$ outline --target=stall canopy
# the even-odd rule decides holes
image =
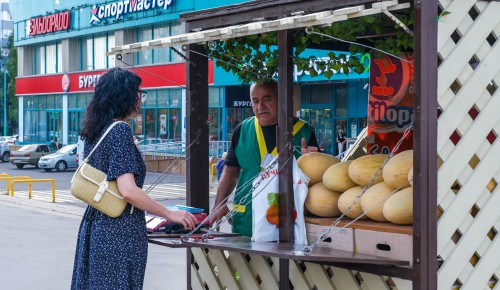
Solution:
[[[207,42],[215,40],[220,40],[275,31],[292,29],[324,25],[330,25],[335,22],[344,21],[353,18],[383,13],[397,21],[392,15],[391,11],[406,9],[410,7],[410,3],[401,3],[398,1],[386,1],[370,3],[374,1],[364,1],[371,5],[360,5],[312,13],[307,13],[304,11],[291,12],[291,16],[270,20],[263,20],[256,17],[251,23],[233,25],[220,28],[210,28],[206,30],[202,27],[197,27],[191,28],[192,32],[141,42],[123,45],[112,48],[108,54],[112,55],[129,53],[162,47],[168,47]],[[334,3],[338,1],[330,1]]]

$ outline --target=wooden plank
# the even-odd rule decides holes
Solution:
[[[274,275],[272,270],[267,261],[265,256],[253,254],[250,254],[251,259],[250,264],[254,274],[258,274],[261,280],[261,284],[260,285],[261,289],[265,289],[274,290],[279,288],[279,282],[277,276]]]
[[[345,289],[360,290],[361,288],[359,284],[354,276],[353,271],[341,268],[335,267],[331,267],[331,271],[332,270],[334,274],[331,279],[336,288],[340,290]]]
[[[207,253],[208,258],[210,259],[211,265],[217,267],[218,272],[217,277],[223,288],[228,289],[233,289],[237,290],[241,289],[236,280],[229,264],[222,252],[223,251],[211,250]]]
[[[440,52],[445,42],[449,40],[455,29],[463,19],[464,17],[468,17],[467,13],[477,0],[463,0],[461,1],[449,1],[451,2],[444,1],[440,1],[443,6],[444,10],[448,11],[453,12],[443,17],[442,21],[446,21],[446,25],[438,25],[438,49]]]
[[[207,242],[191,241],[185,242],[188,247],[198,247],[212,249],[216,249],[246,253],[257,255],[261,255],[302,261],[317,262],[334,262],[360,264],[391,265],[408,265],[407,261],[402,261],[386,258],[371,255],[367,255],[321,247],[316,247],[310,255],[304,255],[303,250],[304,245],[298,245],[287,243],[263,243],[251,242],[249,237],[240,237],[236,238],[216,238]]]
[[[310,280],[307,279],[307,275],[303,272],[302,271],[297,261],[290,261],[290,267],[289,265],[290,272],[289,277],[294,289],[301,289],[305,290],[312,289],[310,284]]]
[[[457,265],[465,265],[472,256],[482,240],[477,237],[485,237],[491,228],[491,221],[495,221],[500,219],[500,213],[498,209],[500,205],[500,195],[497,190],[496,194],[492,194],[490,199],[486,206],[479,211],[473,222],[461,238],[455,248],[452,254],[439,269],[439,280],[438,289],[445,289],[450,287],[454,283],[456,275]],[[482,164],[480,163],[478,167]]]
[[[201,278],[207,285],[209,289],[222,289],[222,285],[219,282],[213,270],[213,265],[210,264],[209,260],[202,249],[198,248],[192,248],[191,251],[194,258],[198,266],[198,273]],[[191,265],[188,266],[191,267]]]
[[[180,20],[190,23],[192,28],[206,28],[204,29],[233,25],[255,21],[255,19],[276,19],[277,15],[291,15],[297,11],[301,11],[305,14],[315,13],[327,10],[333,10],[351,6],[364,5],[370,5],[377,1],[369,0],[352,0],[348,1],[330,0],[300,1],[296,0],[268,0],[266,1],[252,1],[239,4],[181,14]]]
[[[359,271],[359,275],[362,277],[363,281],[362,285],[362,289],[369,289],[386,290],[390,290],[390,289],[386,283],[384,278],[385,277],[376,275],[360,272]]]
[[[202,279],[199,274],[199,273],[194,264],[191,264],[191,280],[190,278],[191,283],[190,285],[192,290],[205,290],[204,283]]]
[[[255,275],[252,271],[243,254],[236,252],[229,252],[229,256],[228,259],[231,265],[231,268],[239,272],[239,277],[240,277],[238,281],[242,288],[246,290],[251,290],[258,289],[259,285],[256,279],[255,280]]]
[[[318,264],[309,263],[308,262],[306,266],[307,268],[305,274],[310,282],[315,288],[313,289],[336,289],[336,288],[330,279],[323,266]]]
[[[476,51],[496,25],[497,23],[491,21],[492,17],[499,12],[494,9],[488,9],[481,16],[477,18],[472,27],[469,28],[474,32],[463,35],[460,41],[467,44],[465,45],[460,45],[456,46],[452,54],[451,54],[443,61],[439,67],[439,71],[448,72],[447,73],[439,74],[438,96],[441,96],[451,85],[455,79],[457,71],[461,71],[461,68],[467,65],[474,52]],[[456,73],[449,73],[450,72],[454,72]]]
[[[394,283],[396,287],[394,290],[407,290],[412,289],[412,281],[408,280],[407,280],[396,278],[393,277],[392,280]]]

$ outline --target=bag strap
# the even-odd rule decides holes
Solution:
[[[127,123],[123,121],[114,121],[116,122],[112,123],[104,133],[103,136],[102,136],[94,147],[92,151],[86,156],[83,162],[83,163],[87,163],[90,157],[97,148],[101,143],[114,126],[115,126],[120,123]]]

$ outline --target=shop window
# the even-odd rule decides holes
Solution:
[[[94,51],[94,69],[102,69],[106,68],[106,59],[107,61],[106,50],[107,52],[106,45],[107,45],[105,36],[102,36],[94,38],[94,43],[93,47]]]
[[[62,58],[61,53],[60,44],[55,43],[53,44],[45,44],[40,46],[35,49],[35,74],[47,74],[56,73],[62,71],[62,65],[61,60]]]
[[[220,95],[221,95],[219,87],[210,87],[209,90],[209,106],[220,106],[221,101],[220,100]]]
[[[158,107],[165,107],[169,106],[169,101],[168,90],[159,90],[158,92],[157,90],[157,95]]]
[[[170,49],[168,48],[161,48],[157,49],[153,49],[153,62],[156,63],[167,63],[169,60],[170,54]],[[167,37],[170,35],[170,28],[168,23],[164,23],[157,25],[156,24],[153,30],[153,35],[154,39],[158,39],[162,38]]]
[[[103,69],[115,66],[114,57],[110,57],[106,55],[108,50],[115,45],[115,39],[113,34],[108,35],[106,33],[105,35],[91,36],[82,39],[83,50],[82,48],[82,70],[90,70]]]
[[[174,140],[180,140],[181,138],[181,133],[182,129],[181,122],[181,117],[182,117],[180,108],[169,109],[169,131],[168,133],[169,139]]]
[[[170,107],[181,107],[182,105],[182,94],[181,90],[170,90]]]
[[[183,33],[183,28],[182,24],[178,23],[176,23],[171,25],[171,30],[170,35],[175,36],[173,35],[178,35]],[[182,62],[183,60],[177,53],[173,52],[171,54],[171,62]],[[180,46],[175,46],[174,48],[181,52],[182,52],[182,50]]]
[[[145,27],[143,28],[139,28],[137,31],[137,40],[138,42],[142,42],[152,40],[153,36],[151,27]],[[138,52],[138,64],[141,65],[145,65],[152,64],[153,62],[153,56],[152,58],[153,52],[150,50],[146,50]]]
[[[332,104],[333,95],[332,86],[331,84],[317,84],[319,85],[315,85],[311,86],[310,100],[311,104]]]
[[[301,104],[331,104],[333,103],[333,84],[315,84],[313,85],[307,85],[301,86]]]
[[[343,83],[342,83],[335,84],[334,90],[335,92],[335,116],[338,117],[346,117],[348,112],[347,107],[347,84]]]
[[[115,38],[114,34],[110,34],[112,35],[108,35],[107,42],[107,46],[106,51],[110,51],[111,49],[111,48],[115,47]],[[113,55],[107,57],[108,64],[107,65],[108,68],[111,68],[115,67],[115,56]]]

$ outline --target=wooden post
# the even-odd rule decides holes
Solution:
[[[293,47],[292,40],[293,30],[278,31],[278,74],[279,78],[278,91],[278,115],[277,146],[280,151],[278,162],[280,170],[279,177],[279,217],[280,223],[279,227],[280,231],[280,242],[294,243],[294,222],[293,218],[294,204],[292,160],[290,159],[293,154],[293,146],[286,146],[286,144],[293,141],[293,74],[292,51]],[[290,289],[289,280],[289,259],[279,259],[279,272],[280,289]]]
[[[186,95],[187,134],[186,139],[186,147],[196,140],[195,144],[186,150],[187,165],[186,170],[186,205],[195,207],[204,208],[207,213],[209,212],[209,184],[208,125],[207,121],[208,117],[208,58],[199,54],[204,52],[203,46],[196,44],[188,45],[187,57],[189,60],[186,67],[186,82],[187,86]],[[187,248],[187,255],[186,259],[187,263],[187,289],[191,289],[191,268],[192,258],[191,249]]]
[[[437,21],[433,20],[437,13],[437,6],[435,2],[418,0],[414,2],[415,14],[415,43],[414,74],[415,95],[414,102],[415,115],[414,144],[414,222],[413,251],[414,264],[413,269],[413,289],[427,289],[431,290],[437,288],[437,214],[436,210],[437,204]]]

